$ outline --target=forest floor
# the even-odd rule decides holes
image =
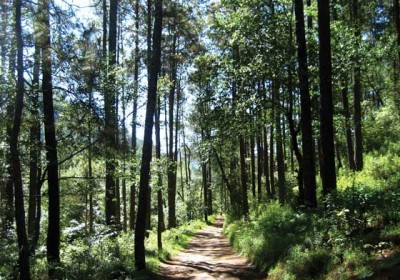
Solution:
[[[184,251],[174,256],[169,260],[165,261],[160,264],[159,279],[195,279],[199,280],[214,279],[226,280],[231,279],[267,279],[263,275],[258,272],[256,268],[252,265],[243,257],[236,254],[226,238],[222,233],[222,229],[224,220],[220,215],[214,223],[202,229],[193,237]]]

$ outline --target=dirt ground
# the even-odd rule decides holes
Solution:
[[[219,216],[214,224],[207,226],[196,234],[190,241],[186,250],[171,258],[171,260],[161,263],[160,271],[159,275],[160,279],[203,279],[217,279],[221,280],[236,279],[248,279],[250,280],[265,279],[265,276],[259,274],[254,266],[248,263],[245,258],[235,254],[226,237],[222,234],[223,218]]]

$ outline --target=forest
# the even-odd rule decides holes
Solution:
[[[388,279],[398,279],[400,272],[400,0],[20,0],[2,0],[0,7],[0,279]],[[219,252],[218,262],[190,262],[179,254],[201,248],[208,257]],[[229,253],[248,261],[254,271],[239,274],[239,267],[219,263]],[[196,275],[179,276],[177,271],[186,263],[192,270],[197,269]]]

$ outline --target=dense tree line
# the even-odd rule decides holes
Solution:
[[[0,275],[29,279],[43,273],[41,247],[46,246],[46,268],[49,280],[68,277],[67,265],[70,246],[78,236],[92,241],[100,236],[114,241],[125,233],[133,235],[135,267],[140,271],[146,268],[145,241],[151,231],[158,231],[158,249],[162,250],[162,232],[197,218],[207,219],[216,211],[227,213],[235,219],[249,219],[251,211],[259,205],[277,200],[280,204],[315,209],[337,192],[338,178],[347,172],[362,172],[367,154],[397,153],[398,143],[396,120],[399,115],[400,29],[399,1],[329,0],[308,1],[298,0],[260,1],[234,0],[212,1],[111,0],[93,1],[85,7],[62,1],[39,0],[35,1],[10,0],[1,2],[0,35],[0,112],[2,120],[0,127],[0,204],[1,238],[11,248],[19,247],[13,254],[0,256],[6,265],[0,267]],[[18,258],[18,266],[7,265]]]

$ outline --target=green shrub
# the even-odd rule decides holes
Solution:
[[[302,246],[298,245],[293,247],[290,252],[286,260],[286,264],[288,272],[296,277],[296,279],[316,279],[322,275],[327,272],[328,265],[330,258],[330,252],[324,248],[319,247],[314,249],[307,249]]]
[[[229,239],[235,250],[243,254],[252,262],[258,266],[261,270],[265,271],[275,264],[279,259],[283,255],[287,252],[290,247],[302,240],[307,229],[307,219],[305,214],[297,214],[289,206],[280,206],[277,202],[264,206],[258,210],[259,216],[254,221],[244,221],[240,220],[232,223],[226,226],[225,231]]]

